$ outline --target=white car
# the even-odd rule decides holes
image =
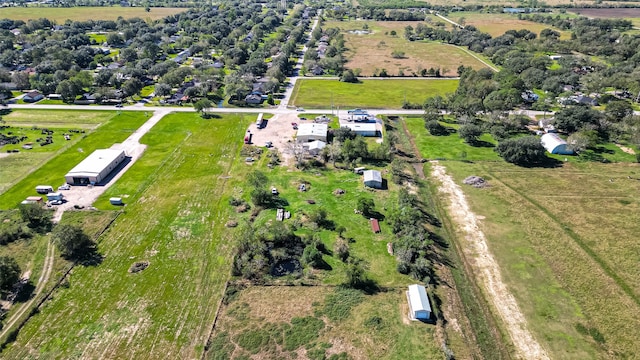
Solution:
[[[300,112],[304,112],[305,110],[305,109],[301,107],[297,107],[299,108],[296,108],[296,111]]]
[[[72,187],[68,184],[65,184],[60,186],[59,185],[58,190],[70,190],[71,188]]]

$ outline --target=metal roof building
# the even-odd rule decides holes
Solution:
[[[342,123],[340,127],[345,127],[349,128],[357,134],[362,136],[369,137],[373,137],[378,136],[377,123]]]
[[[91,154],[67,173],[65,177],[67,183],[73,185],[80,185],[97,184],[101,182],[121,163],[125,160],[125,154],[124,150],[108,149],[98,149]]]
[[[328,125],[319,123],[305,123],[298,125],[297,138],[296,136],[298,142],[309,142],[319,140],[324,142],[328,141],[327,140]]]
[[[413,284],[408,287],[407,295],[410,309],[409,312],[409,317],[413,320],[428,320],[431,315],[431,308],[429,300],[424,286],[417,284]]]
[[[363,172],[363,177],[364,185],[368,187],[375,188],[379,189],[382,188],[382,177],[380,171],[374,170],[367,170]]]
[[[547,133],[541,136],[541,144],[549,153],[554,154],[570,155],[574,153],[574,151],[568,148],[567,142],[563,139],[556,133]]]

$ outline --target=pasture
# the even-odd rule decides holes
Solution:
[[[218,359],[223,358],[238,359],[252,356],[256,358],[285,359],[307,358],[314,359],[369,359],[373,358],[390,359],[426,358],[433,359],[443,357],[435,336],[435,326],[419,322],[411,322],[406,318],[408,309],[404,287],[372,295],[366,295],[354,290],[343,290],[333,287],[250,287],[236,294],[231,302],[223,307],[211,343],[207,359]]]
[[[19,110],[3,118],[11,125],[50,127],[58,132],[81,125],[88,127],[98,127],[94,130],[87,129],[85,133],[72,135],[72,140],[66,143],[56,151],[56,147],[48,148],[48,144],[41,153],[38,145],[34,140],[34,153],[29,153],[25,149],[19,153],[0,158],[0,183],[4,189],[0,197],[0,209],[13,208],[28,196],[34,195],[35,186],[42,184],[59,185],[63,183],[65,173],[96,149],[101,148],[109,148],[115,143],[122,142],[134,131],[149,118],[144,113],[100,111],[101,112],[65,111],[57,112],[45,110]],[[11,171],[5,170],[5,165],[11,166]],[[58,140],[55,144],[66,140]]]
[[[636,28],[640,26],[640,9],[636,8],[604,8],[600,9],[592,8],[583,8],[579,9],[568,9],[571,13],[587,17],[594,18],[626,19],[631,21]]]
[[[130,194],[124,212],[99,240],[99,252],[104,255],[104,262],[96,267],[77,267],[69,280],[69,287],[58,289],[53,298],[23,327],[15,342],[2,352],[5,359],[21,359],[26,357],[99,358],[143,357],[148,358],[197,358],[203,351],[229,270],[234,237],[223,228],[230,208],[223,199],[235,185],[241,185],[248,167],[235,161],[244,131],[253,117],[244,119],[241,115],[224,115],[221,119],[205,120],[194,114],[170,114],[140,140],[148,146],[145,153],[118,182],[119,189]],[[128,269],[135,261],[149,261],[149,267],[137,274],[128,273]]]
[[[390,79],[371,79],[363,80],[359,83],[347,83],[334,80],[308,79],[299,79],[296,83],[289,103],[310,108],[330,109],[332,103],[334,108],[339,107],[343,109],[356,107],[379,109],[389,108],[394,109],[400,109],[405,101],[412,103],[422,104],[428,97],[436,95],[444,95],[455,91],[459,80],[445,79],[416,79],[412,80]]]
[[[561,33],[560,40],[569,40],[571,36],[570,32],[557,29],[549,25],[518,19],[517,15],[507,14],[497,14],[466,12],[453,12],[446,16],[451,20],[460,23],[461,18],[464,25],[472,25],[481,31],[490,34],[493,38],[502,35],[509,30],[516,30],[527,29],[539,35],[543,29],[550,28]]]
[[[447,161],[442,163],[464,191],[473,211],[480,219],[481,229],[486,236],[491,250],[502,270],[502,275],[527,320],[530,329],[552,358],[595,358],[614,354],[618,357],[634,356],[640,348],[640,342],[630,334],[640,325],[640,280],[640,267],[634,254],[640,251],[635,235],[640,229],[640,225],[631,219],[640,205],[640,172],[629,163],[607,164],[570,161],[559,168],[522,168],[494,159],[495,154],[483,153],[484,149],[478,149],[478,153],[467,151],[469,162]],[[462,150],[447,137],[430,137],[422,127],[421,119],[407,119],[407,125],[424,158],[433,158],[434,148],[457,147],[449,159],[461,159],[454,155]],[[469,175],[481,176],[489,182],[489,188],[477,189],[461,183]]]
[[[340,28],[344,36],[347,49],[344,55],[347,60],[346,67],[352,69],[361,69],[361,76],[372,76],[375,72],[385,69],[390,76],[397,76],[402,72],[406,76],[413,76],[420,73],[420,69],[439,68],[443,76],[457,76],[457,68],[461,65],[478,69],[486,67],[484,64],[467,52],[457,47],[429,41],[409,41],[404,38],[404,30],[406,26],[416,27],[419,22],[415,21],[391,21],[387,22],[373,21],[351,21],[347,22],[326,22],[322,27],[327,28]],[[402,58],[394,58],[391,53],[395,51],[400,51],[405,54]],[[370,33],[366,34],[352,33],[356,30],[362,30],[365,26]],[[392,36],[390,31],[395,31],[396,35]]]
[[[46,18],[57,23],[63,23],[68,20],[76,21],[99,20],[117,20],[118,16],[126,19],[138,17],[144,19],[157,20],[168,16],[186,11],[186,8],[175,8],[153,7],[147,13],[143,7],[125,7],[113,6],[111,7],[73,7],[69,8],[43,7],[4,7],[0,12],[0,18],[8,18],[14,20],[21,20],[26,22],[30,19]]]

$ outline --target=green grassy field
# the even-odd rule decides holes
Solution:
[[[528,326],[552,358],[589,358],[634,356],[640,348],[640,342],[630,334],[640,325],[640,318],[637,314],[640,307],[640,267],[634,254],[640,251],[634,235],[640,230],[639,225],[632,219],[640,203],[637,193],[639,187],[638,172],[630,163],[604,164],[571,160],[560,168],[550,169],[525,169],[492,159],[493,155],[468,152],[468,158],[474,163],[450,161],[442,162],[459,185],[466,176],[475,175],[488,179],[490,187],[482,189],[462,185],[473,211],[482,218],[481,224],[491,250],[502,269],[502,275],[528,321]],[[433,137],[428,141],[421,140],[420,136],[426,136],[419,119],[409,119],[407,123],[423,156],[432,158],[433,149],[451,147],[460,153],[459,144],[451,144],[447,138]]]
[[[108,121],[114,116],[115,112],[105,111],[80,110],[71,111],[63,110],[14,110],[10,113],[1,117],[7,125],[29,127],[33,126],[53,128],[82,128],[84,129],[93,128]]]
[[[99,250],[105,257],[104,262],[96,267],[76,268],[69,281],[70,287],[58,290],[37,316],[33,317],[10,347],[3,352],[3,359],[21,359],[29,356],[66,358],[83,357],[117,358],[135,356],[150,358],[196,358],[202,353],[228,273],[233,246],[231,234],[223,229],[230,207],[221,199],[243,178],[246,167],[233,161],[251,118],[224,115],[221,119],[205,120],[194,114],[177,114],[168,116],[140,140],[149,145],[145,153],[115,185],[133,195],[126,199],[125,211],[99,241]],[[133,263],[142,260],[150,261],[149,267],[141,273],[131,274],[127,271]]]
[[[397,359],[420,358],[437,359],[443,357],[436,343],[434,326],[418,322],[410,322],[405,318],[408,311],[404,289],[394,290],[373,295],[340,292],[332,287],[251,287],[242,291],[236,299],[223,309],[213,337],[208,359],[232,358],[238,359],[255,354],[258,358],[296,359],[301,351],[310,359],[371,359]],[[338,293],[343,294],[342,301],[336,305],[330,298]],[[333,311],[327,312],[327,304],[334,305]],[[335,358],[329,356],[344,356]]]
[[[333,101],[334,108],[339,107],[343,109],[357,107],[378,109],[383,108],[401,108],[405,97],[408,102],[422,104],[427,97],[438,94],[442,95],[454,92],[458,84],[458,80],[439,79],[415,80],[398,80],[394,79],[376,80],[364,80],[356,84],[340,82],[336,80],[301,79],[297,81],[291,97],[291,103],[301,107],[330,109]]]
[[[462,65],[476,69],[487,67],[468,53],[457,47],[444,45],[439,42],[423,41],[408,41],[403,37],[405,26],[417,27],[418,21],[360,21],[338,22],[325,22],[322,28],[340,28],[345,38],[347,50],[344,54],[347,60],[346,67],[352,69],[360,69],[362,76],[372,76],[376,70],[385,69],[390,76],[397,76],[401,70],[407,76],[413,76],[420,73],[420,69],[439,68],[443,76],[457,76],[457,68]],[[392,51],[402,51],[404,54],[403,58],[392,58]],[[356,30],[363,30],[364,26],[372,33],[366,34],[358,34],[351,31]],[[395,31],[397,35],[390,35],[391,31]],[[429,25],[422,21],[422,25]]]
[[[102,111],[94,117],[81,111],[73,112],[74,116],[67,112],[52,112],[52,116],[46,116],[49,111],[40,111],[26,110],[13,113],[5,118],[8,124],[18,123],[26,125],[50,126],[52,123],[67,127],[84,122],[87,126],[101,124],[96,130],[73,136],[73,144],[66,145],[58,151],[28,154],[23,152],[0,158],[0,165],[18,165],[10,171],[0,170],[0,183],[4,184],[5,191],[0,195],[0,208],[5,209],[14,207],[28,196],[35,195],[34,188],[40,184],[49,184],[53,186],[64,183],[64,174],[94,150],[100,148],[109,148],[115,143],[123,141],[149,118],[142,113],[132,112],[114,112]],[[45,125],[40,124],[44,117]],[[15,159],[13,155],[21,155]]]
[[[186,11],[186,8],[159,8],[153,7],[150,12],[146,12],[143,7],[115,7],[73,7],[69,8],[41,7],[6,7],[1,9],[0,17],[15,20],[22,20],[26,22],[30,19],[46,18],[59,23],[63,23],[67,20],[79,21],[94,20],[116,20],[119,16],[126,19],[137,17],[145,19],[157,20],[165,17],[171,15]]]

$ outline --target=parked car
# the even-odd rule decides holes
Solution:
[[[273,147],[273,143],[271,141],[267,141],[265,144],[266,147],[269,148]]]
[[[301,107],[297,107],[299,108],[296,108],[296,111],[300,112],[304,112],[305,110],[305,109]]]
[[[51,205],[61,205],[63,204],[63,200],[53,200],[48,203]]]
[[[71,189],[71,185],[67,184],[65,184],[60,186],[59,185],[58,190],[69,190]]]
[[[123,108],[123,105],[121,104],[116,104],[115,107],[118,108]]]
[[[278,195],[278,190],[274,187],[272,187],[271,190],[272,195]]]

